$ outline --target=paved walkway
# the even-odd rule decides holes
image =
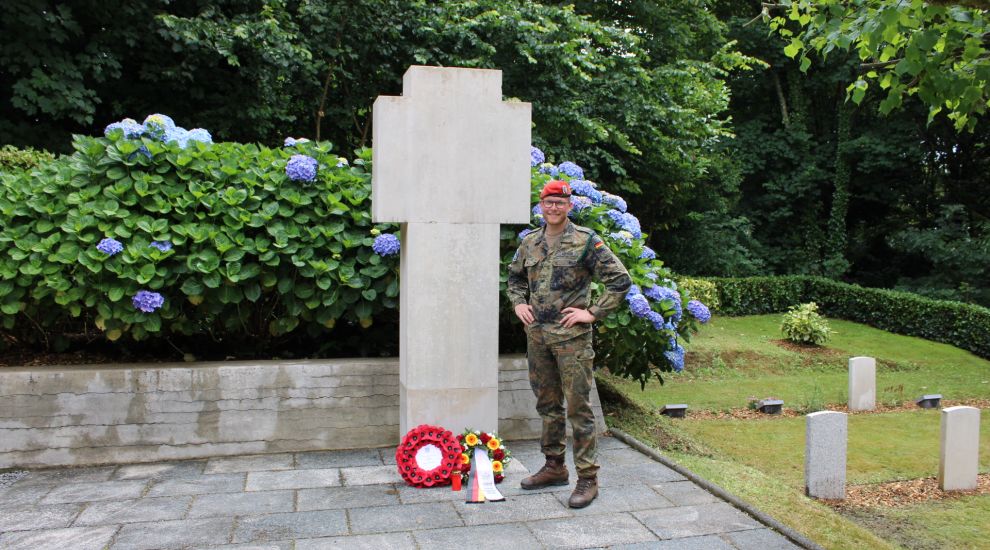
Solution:
[[[392,449],[296,453],[76,469],[62,469],[0,475],[0,549],[69,549],[73,550],[207,548],[303,550],[326,548],[465,548],[490,546],[509,549],[552,548],[771,549],[796,547],[776,533],[667,468],[612,437],[600,439],[600,497],[585,510],[570,510],[565,503],[573,486],[526,492],[517,488],[520,479],[543,464],[536,441],[512,442],[507,445],[516,459],[499,488],[507,498],[507,502],[465,505],[463,495],[447,488],[417,489],[405,486],[396,473]]]

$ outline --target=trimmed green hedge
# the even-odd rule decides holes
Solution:
[[[950,344],[968,350],[981,357],[990,358],[990,309],[970,304],[926,298],[916,294],[885,289],[867,288],[819,277],[803,276],[779,276],[773,277],[725,278],[707,278],[718,286],[719,305],[718,312],[727,315],[750,315],[783,312],[793,305],[815,301],[825,315],[862,323],[884,330]]]

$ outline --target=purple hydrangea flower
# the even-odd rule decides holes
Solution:
[[[671,349],[664,352],[664,356],[670,364],[674,371],[679,372],[683,371],[684,367],[684,357],[685,351],[676,340],[672,338],[670,342],[671,344]]]
[[[602,193],[596,189],[594,187],[592,183],[581,179],[573,179],[569,182],[573,192],[578,195],[581,195],[590,199],[593,203],[597,204],[602,202]]]
[[[306,155],[293,155],[288,162],[285,170],[287,175],[291,180],[298,181],[314,181],[316,177],[318,164],[317,160]]]
[[[632,284],[626,294],[625,298],[628,302],[633,296],[641,294],[641,290],[639,286],[635,284]]]
[[[707,323],[711,317],[710,309],[701,302],[697,300],[690,300],[687,305],[687,309],[690,314],[703,324]]]
[[[643,259],[651,260],[656,258],[656,252],[649,247],[645,245],[642,254],[641,252],[640,258]]]
[[[658,277],[657,273],[653,272],[649,272],[644,275],[644,277],[652,281],[657,281]]]
[[[647,289],[646,294],[656,301],[670,300],[673,303],[671,307],[673,311],[671,318],[675,323],[679,322],[683,314],[680,295],[676,290],[666,287],[658,286],[654,286]]]
[[[176,126],[172,118],[165,115],[156,113],[148,116],[145,120],[143,126],[146,134],[157,139],[164,139]]]
[[[610,219],[617,225],[621,227],[624,219],[623,217],[623,213],[615,209],[611,209],[606,212],[606,216]]]
[[[558,168],[554,165],[550,163],[542,163],[539,167],[538,172],[544,174],[548,174],[553,177],[557,177],[558,173],[559,173]]]
[[[622,243],[627,246],[631,246],[632,242],[631,235],[627,232],[622,231],[618,232],[613,232],[609,234],[609,238]]]
[[[660,287],[656,286],[650,286],[643,291],[644,295],[656,301],[664,299],[663,295],[660,291]]]
[[[152,241],[149,246],[157,249],[162,252],[166,252],[172,249],[173,246],[171,242],[167,241]]]
[[[565,174],[571,178],[584,179],[583,169],[576,164],[570,161],[565,161],[557,166],[557,170],[561,173]]]
[[[129,161],[134,159],[138,155],[140,154],[144,156],[149,159],[153,157],[150,151],[147,146],[142,144],[140,148],[135,152],[130,154],[128,158]]]
[[[372,247],[375,253],[384,257],[394,255],[400,253],[400,240],[393,234],[382,234],[377,236],[374,240]]]
[[[627,296],[627,299],[631,312],[638,317],[645,317],[651,310],[649,303],[642,294],[637,294],[632,296]]]
[[[188,130],[181,127],[176,127],[166,133],[163,139],[164,143],[177,142],[181,148],[185,148],[188,141]]]
[[[535,167],[540,165],[545,162],[545,154],[538,148],[534,146],[531,146],[531,167]]]
[[[135,308],[136,308],[143,312],[150,313],[160,308],[164,303],[164,298],[160,293],[142,290],[133,297],[132,302]]]
[[[112,256],[123,251],[124,247],[120,242],[112,238],[104,238],[96,246],[97,250],[106,254]]]
[[[538,203],[532,207],[531,211],[533,216],[542,216],[542,210],[541,205]]]
[[[585,196],[577,196],[573,195],[570,197],[570,201],[573,207],[573,211],[581,211],[592,206],[593,204],[591,199]]]
[[[105,127],[104,134],[106,137],[110,137],[111,132],[115,130],[121,130],[125,138],[132,139],[140,138],[144,131],[144,126],[129,118],[126,118],[118,122],[111,123]]]
[[[627,210],[627,204],[625,200],[621,197],[607,192],[601,191],[602,198],[602,202],[611,206],[624,214]]]
[[[525,238],[527,236],[535,230],[529,229],[531,228],[527,228],[523,230],[518,234],[518,238],[521,240]]]
[[[109,138],[112,132],[116,130],[123,130],[123,122],[114,122],[107,125],[104,130],[104,136]]]
[[[213,143],[212,137],[210,133],[206,130],[201,128],[196,128],[188,131],[186,135],[187,142],[199,142],[207,144]]]
[[[646,319],[651,322],[655,330],[661,330],[665,327],[665,323],[662,315],[659,313],[652,310],[646,314]]]
[[[298,144],[305,143],[311,141],[306,138],[299,138],[287,137],[284,141],[284,147],[292,147]]]
[[[623,220],[621,224],[620,224],[623,229],[631,233],[637,239],[642,237],[642,232],[639,220],[632,213],[622,213]]]
[[[338,157],[338,161],[336,165],[337,168],[349,166],[349,162],[346,158],[342,157]]]

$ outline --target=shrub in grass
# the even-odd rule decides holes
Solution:
[[[817,304],[812,302],[792,307],[782,318],[781,331],[788,340],[799,343],[806,344],[823,345],[828,341],[831,332],[827,320],[819,315]]]

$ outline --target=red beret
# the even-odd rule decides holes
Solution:
[[[560,196],[569,197],[571,194],[571,188],[567,182],[558,180],[553,180],[546,183],[539,197],[542,199],[548,196]]]

